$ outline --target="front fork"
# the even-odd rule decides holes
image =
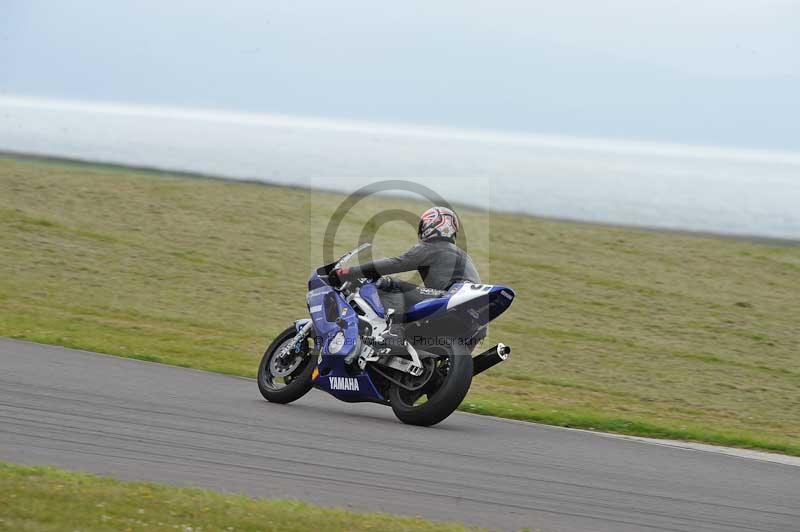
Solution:
[[[282,359],[294,351],[297,351],[297,347],[307,338],[313,328],[313,320],[306,320],[304,324],[302,320],[296,323],[297,334],[281,351],[277,356]]]

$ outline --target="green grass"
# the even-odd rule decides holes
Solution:
[[[177,530],[183,532],[222,531],[295,531],[318,530],[375,531],[460,531],[473,530],[456,524],[435,523],[418,518],[405,518],[381,514],[371,514],[324,508],[300,502],[256,499],[240,495],[222,494],[191,488],[183,488],[147,483],[129,483],[86,474],[69,472],[49,467],[25,467],[0,462],[0,529],[17,532],[32,531],[40,532],[85,530],[110,531]]]
[[[463,409],[526,420],[642,435],[687,439],[800,454],[800,247],[562,222],[465,210],[461,214],[472,235],[470,249],[487,281],[505,283],[517,289],[518,301],[492,328],[490,341],[503,341],[516,348],[509,362],[477,378]],[[304,190],[93,166],[0,158],[0,335],[252,377],[267,341],[292,320],[304,316],[307,273],[320,263],[319,242],[327,221],[343,198]],[[354,247],[363,226],[382,209],[422,210],[422,205],[399,199],[365,199],[345,220],[335,242],[337,252]],[[399,252],[413,243],[413,232],[403,223],[382,226],[375,238],[383,253]]]

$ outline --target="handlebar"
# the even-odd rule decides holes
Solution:
[[[350,286],[353,284],[349,281],[347,281],[340,286],[336,289],[338,290],[345,295],[345,296],[350,295]]]
[[[348,280],[343,282],[336,273],[336,269],[332,269],[328,275],[328,284],[334,289],[342,293],[347,297],[350,293],[350,286],[352,285],[352,281]]]

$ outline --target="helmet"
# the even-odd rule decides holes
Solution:
[[[429,209],[421,215],[419,224],[418,233],[419,239],[423,241],[437,237],[441,237],[455,239],[459,230],[460,226],[459,220],[457,216],[451,209],[437,206]]]

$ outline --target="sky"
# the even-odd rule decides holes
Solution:
[[[0,21],[0,95],[201,108],[387,123],[416,124],[537,134],[649,141],[740,148],[800,151],[800,4],[797,0],[613,1],[485,1],[455,0],[384,2],[362,0],[220,1],[195,0],[191,2],[80,0],[71,1],[3,0]]]

